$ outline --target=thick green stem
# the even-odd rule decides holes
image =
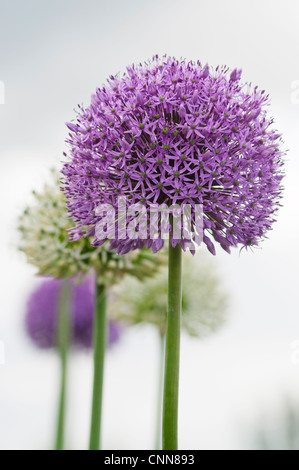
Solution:
[[[182,251],[179,243],[174,249],[170,242],[169,247],[169,263],[168,286],[168,300],[167,323],[166,337],[165,360],[164,388],[163,403],[163,450],[177,450],[178,446],[178,406],[179,384],[180,343],[181,312],[182,304]]]
[[[70,338],[70,312],[71,290],[71,284],[70,280],[66,279],[62,283],[59,300],[58,319],[57,342],[61,364],[61,378],[60,393],[58,413],[57,428],[55,447],[56,450],[64,450],[65,426],[66,398],[67,366],[67,361]]]
[[[161,450],[161,438],[162,416],[162,407],[163,391],[164,369],[165,345],[165,333],[160,331],[159,334],[160,345],[159,366],[159,379],[158,383],[157,408],[157,414],[156,431],[155,450]]]
[[[97,289],[96,304],[94,322],[94,380],[93,387],[92,410],[90,436],[90,441],[89,450],[99,450],[100,448],[101,427],[102,405],[103,388],[104,364],[106,345],[107,316],[106,313],[106,290],[104,286],[98,284]]]

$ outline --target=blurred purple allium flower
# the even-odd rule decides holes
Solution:
[[[280,150],[281,139],[276,130],[272,129],[273,119],[267,116],[268,97],[265,92],[240,83],[241,71],[236,69],[231,72],[225,67],[218,67],[213,72],[208,66],[167,57],[160,59],[156,56],[151,62],[128,67],[127,73],[120,77],[111,76],[107,84],[95,92],[88,108],[79,107],[77,123],[68,123],[70,151],[70,160],[63,165],[63,186],[68,202],[69,213],[77,225],[72,235],[75,240],[83,235],[94,236],[93,246],[101,245],[103,240],[96,236],[95,226],[102,219],[94,210],[101,204],[111,204],[117,213],[118,196],[126,197],[127,207],[137,203],[144,205],[147,211],[154,204],[203,205],[203,241],[211,252],[216,254],[212,238],[230,253],[230,247],[240,245],[244,247],[257,245],[271,227],[281,198],[284,152]],[[125,240],[111,241],[110,248],[116,248],[121,254],[142,246],[158,251],[163,245],[163,239],[131,240],[127,236]],[[192,211],[192,229],[196,224],[196,217]],[[186,240],[179,240],[184,250]],[[178,240],[171,239],[175,246]]]
[[[41,283],[31,295],[28,301],[25,322],[27,332],[30,337],[37,346],[43,349],[56,347],[57,341],[57,334],[59,307],[59,298],[63,279],[48,279]],[[93,330],[93,320],[95,300],[95,281],[93,276],[88,276],[78,285],[74,279],[70,280],[71,284],[71,343],[73,347],[86,348],[92,348]],[[111,320],[108,325],[108,345],[110,346],[119,340],[121,332],[120,326]]]

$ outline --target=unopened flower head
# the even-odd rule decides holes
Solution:
[[[136,251],[121,257],[114,252],[108,251],[106,246],[93,247],[88,238],[83,237],[75,241],[70,241],[68,230],[74,226],[73,221],[68,217],[64,195],[60,190],[58,175],[53,169],[53,181],[40,192],[34,192],[34,203],[25,210],[19,221],[19,229],[21,237],[20,248],[26,255],[29,262],[39,269],[37,274],[51,276],[55,278],[70,277],[87,272],[92,269],[96,271],[100,283],[108,285],[113,284],[126,274],[130,274],[140,279],[155,274],[165,256],[161,255],[159,260],[147,250]]]
[[[216,331],[225,323],[228,307],[228,298],[223,289],[212,266],[203,256],[199,255],[199,262],[195,259],[184,255],[183,262],[184,267],[183,282],[184,286],[182,298],[182,328],[188,334],[194,337],[203,338]],[[166,320],[168,285],[167,280],[167,268],[163,268],[156,276],[144,283],[127,278],[113,289],[114,296],[111,300],[111,309],[115,314],[115,318],[131,325],[144,324],[151,324],[157,326],[162,337],[166,331]]]
[[[160,58],[156,56],[151,62],[128,67],[123,77],[111,76],[106,85],[96,90],[89,107],[85,109],[80,105],[76,122],[68,124],[69,129],[70,159],[63,165],[64,187],[71,216],[77,224],[73,236],[78,237],[85,233],[94,236],[93,245],[100,245],[105,237],[100,237],[96,230],[103,217],[96,209],[104,205],[112,207],[117,214],[119,197],[125,198],[127,210],[135,204],[144,205],[147,214],[153,205],[170,207],[191,205],[191,235],[188,242],[198,242],[196,206],[202,206],[202,239],[210,251],[215,254],[214,240],[229,252],[232,246],[256,246],[273,224],[281,195],[281,180],[283,176],[283,153],[280,148],[281,138],[272,125],[274,120],[267,116],[268,97],[265,92],[240,83],[241,70],[217,67],[214,72],[207,65],[166,57]],[[150,226],[148,220],[146,237],[137,239],[117,233],[111,244],[111,248],[117,247],[120,254],[145,245],[157,252],[163,245],[163,236],[149,236]],[[172,245],[180,243],[185,250],[188,237],[183,234],[181,238],[170,236]],[[132,220],[132,213],[127,216],[127,226]],[[167,229],[172,233],[174,228],[169,223]]]
[[[43,349],[57,347],[58,333],[59,301],[64,280],[58,279],[47,279],[40,284],[33,292],[28,300],[26,316],[25,320],[26,330],[29,336],[36,345]],[[95,299],[95,281],[93,276],[87,276],[79,285],[76,279],[68,280],[71,284],[70,314],[71,336],[71,346],[82,348],[91,348],[93,339],[93,323]],[[114,322],[109,322],[108,327],[108,345],[112,345],[120,339],[121,330],[120,326]]]

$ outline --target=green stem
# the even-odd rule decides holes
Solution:
[[[90,436],[90,441],[89,450],[99,450],[100,448],[102,405],[103,388],[104,366],[106,343],[107,317],[106,312],[106,290],[104,286],[98,284],[97,289],[96,304],[94,322],[94,380],[93,387],[92,410]]]
[[[61,367],[61,378],[60,393],[58,413],[57,428],[55,447],[56,451],[64,449],[65,425],[66,398],[67,372],[67,362],[70,337],[70,311],[71,289],[71,284],[69,279],[65,279],[62,283],[59,300],[58,319],[58,326],[57,343],[60,357]]]
[[[155,447],[156,451],[161,449],[161,437],[162,415],[162,408],[163,390],[164,368],[165,343],[165,336],[164,332],[160,331],[159,334],[160,345],[159,366],[159,380],[158,385],[157,410],[156,436]]]
[[[163,412],[163,450],[177,450],[178,446],[178,405],[179,383],[180,342],[181,311],[182,301],[182,252],[181,247],[178,243],[174,249],[169,242],[169,263],[168,286],[168,303],[167,322],[166,339],[165,362],[164,387]]]

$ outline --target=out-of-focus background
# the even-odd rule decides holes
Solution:
[[[59,165],[67,132],[64,123],[74,117],[73,110],[78,103],[88,104],[92,93],[111,74],[124,71],[127,64],[146,60],[156,53],[208,62],[213,66],[223,64],[243,69],[243,80],[249,81],[268,91],[272,98],[271,111],[290,151],[287,157],[284,204],[273,230],[260,249],[240,253],[236,250],[230,255],[218,250],[216,258],[211,259],[231,297],[230,318],[221,331],[203,342],[183,337],[182,344],[180,401],[180,449],[255,449],[266,440],[260,424],[265,423],[277,446],[285,446],[284,414],[289,413],[286,401],[299,409],[299,327],[298,173],[299,169],[299,3],[295,0],[233,0],[206,2],[199,0],[106,1],[102,0],[0,0],[0,79],[5,88],[5,104],[0,100],[0,209],[1,213],[0,248],[0,449],[37,449],[51,446],[55,428],[58,362],[55,354],[37,351],[25,336],[23,324],[25,298],[36,282],[34,271],[16,251],[16,220],[25,203],[30,200],[30,190],[41,188],[50,166]],[[155,423],[155,401],[157,384],[158,342],[156,331],[149,326],[128,330],[122,340],[107,356],[103,434],[103,447],[107,449],[146,449],[153,447]],[[80,353],[72,357],[70,384],[71,390],[68,421],[68,447],[85,449],[88,439],[92,370],[91,355]]]

